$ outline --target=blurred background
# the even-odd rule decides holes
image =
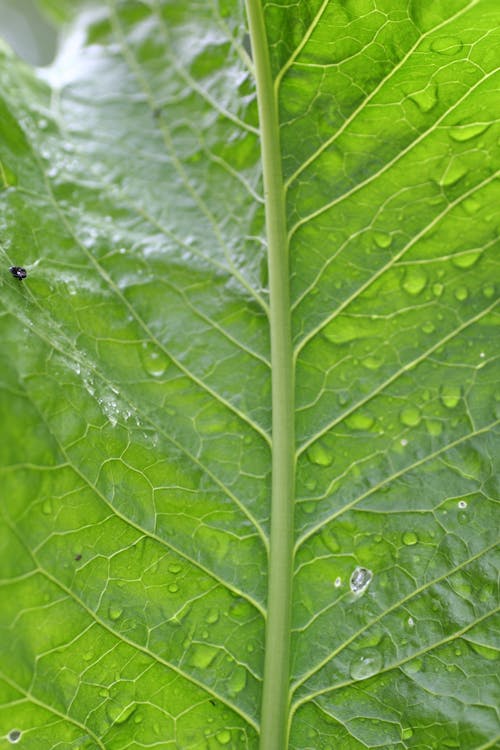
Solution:
[[[0,38],[4,41],[21,57],[29,63],[36,66],[44,66],[50,64],[54,58],[57,46],[57,31],[55,26],[51,24],[49,18],[41,13],[36,0],[18,0],[14,3],[10,0],[0,0]]]

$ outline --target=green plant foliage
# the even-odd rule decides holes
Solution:
[[[262,176],[281,163],[279,152],[261,159],[257,90],[262,108],[263,82],[255,72],[245,8],[240,0],[118,0],[90,5],[52,0],[44,4],[57,18],[71,18],[54,65],[34,71],[3,46],[0,51],[0,396],[1,402],[0,749],[16,744],[24,750],[224,750],[275,750],[261,727],[267,614],[283,605],[267,601],[268,573],[276,570],[276,544],[270,545],[271,515],[276,529],[294,523],[289,685],[285,718],[276,729],[291,750],[493,748],[498,740],[497,586],[495,565],[498,433],[500,410],[497,321],[499,191],[496,171],[499,14],[498,0],[320,0],[247,3],[265,23],[279,125],[283,181],[273,195],[285,205],[294,359],[277,359],[269,344],[280,336],[273,310],[280,299],[268,279],[265,201]],[[285,510],[276,510],[271,493],[273,381],[277,374],[295,384],[295,453],[284,470],[296,468],[296,491]],[[25,267],[27,279],[11,277],[9,266]],[[268,194],[267,229],[276,212]],[[267,642],[277,634],[270,615]],[[275,423],[274,444],[285,437]],[[272,721],[273,702],[263,708]]]

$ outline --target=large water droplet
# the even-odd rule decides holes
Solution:
[[[426,419],[425,423],[429,434],[436,437],[440,435],[442,431],[443,427],[441,422],[437,420]]]
[[[191,650],[189,661],[190,665],[201,670],[208,668],[217,656],[217,648],[203,644],[199,644]]]
[[[437,86],[434,84],[429,84],[426,88],[409,95],[409,97],[418,107],[423,113],[429,112],[436,104],[438,99],[437,90]]]
[[[333,553],[337,553],[340,549],[340,545],[336,536],[328,529],[324,529],[321,534],[321,539],[329,551]]]
[[[313,444],[308,450],[307,454],[309,459],[313,464],[325,467],[332,464],[334,456],[333,451],[320,441]]]
[[[418,541],[418,537],[416,533],[412,531],[407,531],[402,535],[402,540],[404,545],[409,546],[415,545]]]
[[[443,284],[439,283],[435,283],[432,287],[432,291],[434,295],[434,296],[439,297],[441,296],[444,290],[444,288]]]
[[[379,651],[375,649],[366,649],[364,652],[355,656],[351,662],[349,670],[352,679],[357,680],[366,679],[379,672],[382,665],[383,659]]]
[[[454,294],[455,298],[459,301],[465,301],[468,297],[468,291],[467,287],[463,286],[461,286],[456,289]]]
[[[382,363],[382,359],[379,357],[373,356],[369,356],[361,361],[362,366],[372,371],[378,369]]]
[[[354,430],[369,430],[372,426],[374,422],[374,418],[368,415],[356,413],[349,416],[346,420],[346,425],[350,428]]]
[[[160,377],[163,375],[169,364],[166,354],[157,346],[148,342],[142,344],[141,353],[141,360],[146,371],[151,375],[155,377]]]
[[[483,286],[482,291],[483,295],[488,299],[492,298],[495,294],[495,286],[492,284],[487,284]]]
[[[115,605],[111,605],[108,611],[109,617],[111,620],[115,621],[119,619],[123,613],[123,609],[122,608]]]
[[[417,267],[413,267],[408,270],[405,275],[402,286],[405,291],[413,296],[417,295],[425,288],[427,281],[427,276],[421,268]]]
[[[233,697],[235,696],[243,690],[246,684],[247,677],[246,670],[242,667],[237,667],[232,673],[227,683],[228,693]]]
[[[52,503],[50,499],[47,499],[43,502],[42,507],[42,513],[46,515],[50,515],[52,512]]]
[[[457,267],[462,269],[466,269],[472,267],[478,260],[481,256],[481,251],[472,251],[464,253],[458,254],[453,256],[452,261],[453,265]]]
[[[22,734],[21,730],[15,729],[11,729],[13,730],[10,730],[7,736],[8,741],[13,744],[18,743],[21,738]]]
[[[230,743],[231,741],[232,736],[230,731],[228,730],[222,730],[215,735],[217,741],[222,745],[226,745]]]
[[[420,411],[417,407],[409,406],[402,410],[400,414],[400,419],[403,424],[411,427],[418,426],[421,420],[421,415]]]
[[[356,594],[362,594],[366,590],[370,583],[373,577],[373,573],[369,569],[362,567],[356,567],[351,576],[350,581],[350,587],[352,592]]]
[[[383,232],[375,232],[374,239],[377,246],[383,249],[387,248],[391,245],[392,241],[391,235]]]
[[[461,40],[455,37],[449,36],[444,36],[433,40],[429,46],[432,51],[445,56],[454,56],[460,52],[463,46]]]
[[[443,173],[439,178],[438,182],[441,187],[450,187],[457,183],[467,172],[467,167],[457,160],[455,159],[450,162]]]
[[[182,570],[182,566],[176,563],[172,563],[168,565],[168,571],[174,574],[179,574]]]
[[[121,706],[122,705],[110,702],[106,709],[108,716],[112,723],[120,725],[122,724],[134,713],[137,708],[137,703],[132,703],[125,707]]]
[[[489,128],[489,123],[483,123],[479,124],[474,124],[462,126],[458,126],[450,130],[450,136],[454,141],[462,142],[470,140],[484,133]]]
[[[461,396],[461,391],[460,386],[454,385],[444,385],[441,389],[440,397],[442,402],[445,407],[451,409],[456,407],[460,400]]]

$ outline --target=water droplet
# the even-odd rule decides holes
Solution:
[[[405,447],[408,443],[408,440],[404,438],[400,440],[400,442],[401,446]]]
[[[349,670],[352,679],[357,680],[366,679],[379,672],[383,662],[382,655],[375,649],[367,649],[362,653],[357,655],[351,662]]]
[[[328,550],[333,553],[337,553],[340,549],[340,545],[336,536],[328,529],[324,529],[321,533],[321,539]]]
[[[337,397],[339,405],[343,407],[347,405],[350,401],[351,397],[348,391],[343,390],[338,393],[338,397]]]
[[[402,730],[402,739],[405,740],[409,739],[413,736],[413,732],[412,728],[408,727]]]
[[[407,626],[409,629],[413,629],[415,626],[415,622],[414,618],[410,616],[407,620]]]
[[[472,215],[476,214],[481,207],[481,203],[476,197],[472,197],[467,199],[463,203],[463,207],[467,214]]]
[[[357,430],[369,430],[372,426],[374,422],[374,418],[368,415],[356,413],[349,416],[346,420],[346,424],[350,429]]]
[[[439,436],[441,433],[443,428],[442,423],[437,420],[427,419],[425,421],[426,427],[430,435],[435,436]]]
[[[141,348],[141,360],[146,371],[151,375],[155,377],[160,377],[163,375],[169,364],[166,354],[154,344],[148,342],[144,342]]]
[[[168,571],[174,574],[178,574],[182,571],[182,567],[181,565],[172,563],[168,565]]]
[[[179,586],[176,584],[171,584],[167,586],[169,593],[177,593],[179,590]]]
[[[21,730],[15,729],[11,729],[13,730],[10,730],[7,736],[8,741],[13,744],[18,743],[21,738],[22,734]]]
[[[459,53],[463,47],[461,40],[455,37],[447,36],[443,36],[432,41],[430,48],[432,51],[442,55],[453,56]]]
[[[228,689],[229,695],[233,697],[235,696],[243,690],[246,684],[247,678],[246,670],[242,667],[237,667],[232,673],[229,679],[226,684]]]
[[[101,688],[98,692],[99,697],[105,698],[109,698],[109,689],[105,688]]]
[[[435,331],[435,327],[433,323],[431,321],[427,321],[427,322],[423,324],[422,329],[423,332],[427,334],[431,334]]]
[[[417,267],[411,267],[406,273],[403,281],[402,286],[405,291],[413,296],[418,295],[425,287],[427,283],[427,276],[421,268]]]
[[[457,183],[467,172],[467,167],[457,160],[450,161],[443,174],[439,177],[438,184],[442,187],[450,187]]]
[[[370,370],[375,370],[380,367],[382,363],[382,359],[374,356],[369,356],[361,361],[362,366]]]
[[[189,661],[190,665],[201,670],[208,668],[217,656],[217,648],[204,644],[199,644],[191,650]]]
[[[409,95],[409,97],[418,107],[424,114],[428,112],[437,104],[437,86],[434,84],[429,84],[425,89],[416,92]]]
[[[370,583],[373,577],[373,573],[369,569],[362,567],[356,567],[351,576],[350,581],[350,587],[352,592],[356,594],[362,594],[366,590]]]
[[[482,291],[483,295],[487,298],[492,298],[495,294],[495,286],[492,284],[485,284],[482,289]]]
[[[341,577],[337,577],[334,582],[334,586],[337,588],[341,587],[342,581]]]
[[[468,290],[465,286],[461,286],[456,289],[454,294],[455,298],[459,301],[465,301],[468,297]]]
[[[439,297],[442,295],[444,288],[443,284],[439,283],[435,283],[432,287],[432,291],[434,295],[434,296]]]
[[[43,502],[42,507],[42,513],[46,515],[50,515],[52,512],[52,504],[51,500],[47,499]]]
[[[461,509],[466,509],[468,506],[467,501],[463,500],[460,500],[458,503],[458,507]]]
[[[326,467],[332,464],[334,457],[332,450],[328,448],[325,444],[320,441],[313,444],[308,450],[307,454],[309,459],[313,464]]]
[[[374,241],[378,247],[384,249],[390,246],[392,242],[392,238],[390,234],[382,232],[376,232],[374,236]]]
[[[472,267],[477,262],[481,255],[481,251],[470,251],[470,252],[458,254],[453,256],[452,261],[453,265],[457,267],[462,269],[466,269]]]
[[[412,674],[416,673],[420,671],[422,667],[422,660],[419,658],[417,658],[412,660],[406,664],[405,669],[408,674]]]
[[[483,123],[479,124],[474,124],[454,127],[450,130],[449,134],[452,139],[459,142],[462,142],[470,140],[484,133],[489,127],[489,123]]]
[[[412,531],[407,531],[402,535],[402,540],[404,545],[409,546],[415,545],[418,541],[418,537],[416,533]]]
[[[445,407],[451,409],[456,407],[460,400],[461,396],[461,391],[460,386],[452,385],[446,385],[441,388],[440,398],[442,402]]]
[[[108,717],[113,724],[119,725],[124,723],[134,712],[137,708],[137,703],[132,703],[125,707],[120,705],[113,702],[110,702],[106,709]]]
[[[232,736],[230,731],[228,730],[223,730],[219,732],[218,732],[215,736],[220,745],[226,745],[230,743],[231,741]]]
[[[420,410],[416,407],[409,406],[401,411],[400,415],[400,419],[403,424],[410,427],[418,426],[421,420],[421,415]]]
[[[116,606],[111,605],[108,611],[108,612],[110,619],[114,621],[118,620],[122,615],[123,613],[123,609],[117,606]]]

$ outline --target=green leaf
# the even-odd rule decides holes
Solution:
[[[498,211],[497,119],[499,13],[497,0],[319,0],[297,3],[221,0],[206,3],[126,0],[94,5],[49,0],[41,4],[57,18],[68,19],[57,60],[47,69],[32,69],[2,46],[0,61],[0,250],[3,263],[0,328],[2,530],[0,596],[0,748],[106,750],[128,748],[306,750],[493,748],[498,741],[497,541],[499,382],[497,359]],[[10,276],[9,265],[27,268],[25,281]]]

